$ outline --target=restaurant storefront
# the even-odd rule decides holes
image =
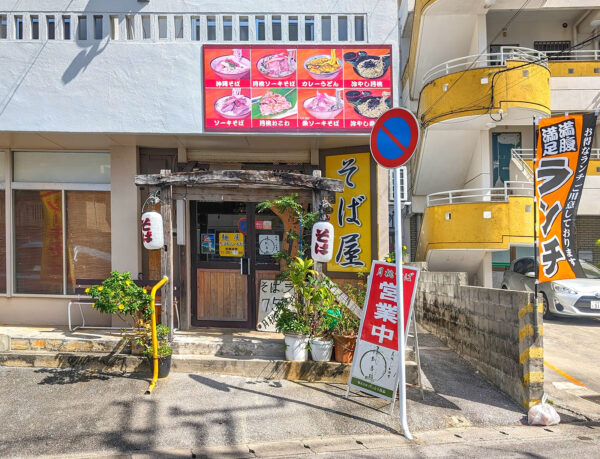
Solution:
[[[129,271],[134,279],[157,280],[163,272],[161,251],[146,251],[141,244],[140,215],[152,187],[135,187],[135,176],[161,173],[221,172],[226,170],[299,173],[312,178],[313,171],[344,182],[344,189],[331,199],[336,236],[334,258],[323,271],[343,284],[368,271],[371,260],[387,254],[387,174],[369,160],[368,134],[377,116],[398,102],[398,72],[397,1],[384,0],[374,12],[369,2],[358,1],[341,6],[334,2],[309,1],[296,5],[264,5],[267,12],[255,12],[256,5],[227,2],[215,6],[180,0],[145,2],[125,0],[105,10],[74,4],[55,12],[49,4],[43,12],[16,4],[0,14],[6,16],[6,36],[0,36],[0,58],[8,72],[0,82],[0,204],[0,312],[0,324],[66,326],[68,302],[76,297],[77,279],[102,279],[113,270]],[[215,183],[200,196],[174,192],[171,201],[173,221],[171,278],[177,291],[173,298],[179,319],[175,328],[210,327],[257,328],[261,317],[259,284],[275,278],[279,270],[271,255],[286,245],[286,218],[271,211],[258,213],[255,206],[264,200],[289,194],[285,186],[271,186],[256,194],[236,194],[224,183]],[[84,305],[86,324],[101,326],[122,324]],[[27,26],[18,35],[14,28],[18,17],[28,26],[33,18],[42,18],[37,35]],[[300,198],[313,206],[311,190],[299,188]],[[78,26],[80,22],[94,25],[87,30]]]

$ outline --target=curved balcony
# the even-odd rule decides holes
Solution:
[[[499,119],[514,121],[530,118],[534,115],[550,115],[550,93],[548,61],[545,54],[535,50],[507,46],[501,48],[500,52],[458,58],[447,61],[435,66],[425,73],[419,103],[419,115],[426,126],[453,118],[495,113]],[[472,128],[483,128],[475,124]]]
[[[548,59],[548,66],[551,72],[551,77],[596,77],[600,76],[600,50],[574,50],[570,51],[558,51],[546,52]]]
[[[424,215],[417,250],[417,260],[432,262],[432,253],[452,250],[475,251],[506,250],[512,244],[531,244],[533,240],[533,187],[531,182],[506,182],[504,188],[488,188],[456,190],[430,194],[427,198],[427,208]]]

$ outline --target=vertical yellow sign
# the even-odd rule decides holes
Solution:
[[[331,272],[369,272],[372,258],[371,247],[372,240],[371,221],[371,201],[370,152],[350,154],[330,155],[325,157],[325,173],[326,177],[342,180],[345,184],[343,193],[337,193],[331,220],[335,230],[334,255],[332,260],[327,263],[327,270]]]

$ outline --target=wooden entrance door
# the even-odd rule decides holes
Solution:
[[[193,201],[191,205],[192,267],[192,322],[193,326],[212,327],[243,328],[252,329],[256,327],[258,288],[261,279],[274,278],[279,268],[270,254],[278,246],[275,240],[280,241],[283,236],[283,226],[280,219],[269,211],[256,217],[256,204],[240,202],[205,202]]]

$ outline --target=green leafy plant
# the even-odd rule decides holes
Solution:
[[[310,212],[298,202],[298,194],[296,193],[290,195],[284,196],[271,200],[262,202],[257,205],[257,212],[261,213],[274,207],[282,214],[289,212],[293,215],[294,223],[298,223],[299,232],[292,229],[287,231],[285,237],[289,242],[298,241],[299,245],[298,254],[293,254],[289,253],[284,250],[281,250],[272,256],[278,261],[283,260],[287,267],[293,261],[295,256],[299,256],[303,258],[310,254],[310,242],[312,228],[318,220],[318,212]]]
[[[136,334],[136,344],[143,349],[143,354],[148,357],[153,357],[152,330],[151,323],[147,321],[141,331]],[[169,345],[168,339],[170,330],[167,326],[159,324],[156,326],[158,346],[158,357],[165,357],[172,354],[172,349]]]
[[[94,301],[93,308],[105,313],[123,316],[129,315],[134,317],[140,315],[147,319],[151,316],[151,311],[149,307],[151,298],[146,289],[140,287],[132,280],[130,272],[123,272],[113,271],[108,278],[103,281],[102,284],[90,287],[85,290]]]

